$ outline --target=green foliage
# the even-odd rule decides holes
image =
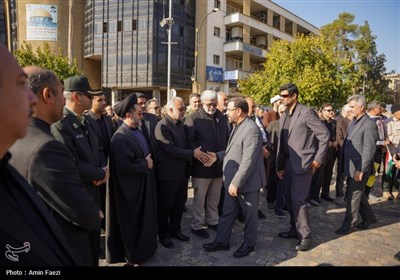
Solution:
[[[377,55],[375,40],[367,22],[362,27],[352,23],[355,17],[348,13],[343,13],[332,23],[321,27],[319,35],[305,36],[301,35],[296,37],[293,42],[281,40],[275,42],[269,51],[263,70],[249,75],[246,79],[239,81],[239,88],[244,95],[253,97],[257,103],[269,104],[269,99],[279,93],[279,86],[293,81],[298,87],[300,92],[299,98],[301,102],[309,106],[318,107],[324,102],[328,101],[334,104],[335,108],[341,108],[349,95],[362,92],[365,76],[365,83],[364,90],[367,100],[382,99],[385,83],[382,77],[384,70],[385,55]]]
[[[81,74],[77,67],[76,60],[70,65],[67,57],[64,56],[60,48],[58,54],[52,52],[48,43],[44,42],[42,47],[37,47],[35,51],[33,50],[32,45],[24,41],[21,45],[19,49],[14,52],[14,54],[17,60],[22,67],[31,66],[37,66],[45,68],[54,71],[58,77],[62,80],[66,78],[74,75]]]

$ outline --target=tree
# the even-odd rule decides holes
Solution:
[[[259,103],[268,104],[271,97],[279,93],[278,90],[281,85],[290,82],[296,83],[300,91],[299,97],[301,102],[310,106],[320,106],[323,102],[330,101],[335,107],[340,108],[351,94],[361,93],[364,87],[364,92],[369,100],[375,99],[382,100],[382,89],[386,86],[382,74],[385,70],[384,66],[385,56],[376,52],[375,37],[372,33],[367,22],[362,26],[353,24],[354,16],[348,13],[341,13],[338,18],[331,23],[320,28],[320,35],[303,36],[305,35],[296,36],[293,42],[289,42],[281,40],[274,43],[269,52],[264,66],[265,70],[252,74],[244,80],[239,81],[239,88],[244,95],[253,97]]]
[[[318,36],[304,36],[302,35],[295,38],[294,42],[283,41],[283,40],[275,42],[267,56],[267,60],[264,65],[265,70],[258,72],[239,82],[239,87],[244,94],[253,97],[259,103],[268,104],[271,97],[277,94],[280,86],[293,81],[299,88],[300,92],[299,98],[302,103],[317,107],[328,100],[333,100],[338,101],[345,99],[340,94],[341,81],[336,78],[336,69],[331,57],[328,56],[323,44],[322,38]]]
[[[33,50],[32,45],[24,41],[21,45],[19,49],[14,52],[14,54],[17,60],[22,67],[33,66],[31,65],[42,67],[54,71],[60,80],[65,80],[64,79],[74,75],[81,74],[77,67],[76,60],[70,65],[67,57],[63,56],[61,49],[59,49],[58,55],[52,52],[48,43],[44,42],[42,47],[37,47],[35,51]]]
[[[351,87],[353,93],[358,93],[365,94],[367,100],[372,100],[376,99],[382,101],[384,100],[384,92],[388,82],[384,80],[383,75],[386,70],[384,65],[386,59],[384,54],[378,54],[375,41],[376,37],[373,34],[367,21],[361,26],[352,23],[354,20],[354,15],[347,13],[341,13],[338,18],[331,23],[320,28],[321,36],[325,38],[325,42],[332,47],[328,49],[336,59],[339,67],[338,72],[342,77]]]

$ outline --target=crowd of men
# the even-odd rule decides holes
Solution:
[[[384,178],[383,190],[385,199],[399,199],[397,173],[400,163],[396,149],[400,141],[400,105],[392,105],[393,118],[384,120],[382,103],[373,100],[367,105],[364,95],[351,95],[338,118],[331,103],[324,103],[319,112],[298,102],[301,92],[294,83],[285,84],[271,100],[272,109],[262,112],[252,98],[233,97],[229,99],[226,93],[209,90],[190,96],[188,108],[181,97],[170,98],[162,111],[157,99],[146,100],[144,93],[133,93],[113,106],[107,106],[104,93],[91,90],[87,77],[79,75],[67,78],[62,83],[52,71],[34,66],[22,69],[5,47],[0,45],[0,102],[1,106],[0,145],[0,247],[8,249],[3,256],[5,265],[54,266],[98,266],[101,228],[106,232],[106,259],[108,263],[125,262],[127,266],[136,266],[153,257],[159,244],[167,248],[175,247],[174,241],[188,242],[192,238],[180,228],[187,198],[189,178],[194,189],[191,234],[206,240],[210,237],[209,230],[216,231],[215,240],[203,245],[205,251],[230,250],[230,238],[234,224],[238,219],[244,222],[243,242],[232,255],[237,258],[245,257],[257,247],[258,220],[266,217],[259,209],[260,192],[265,190],[268,206],[279,217],[284,217],[286,209],[290,215],[289,231],[279,233],[279,237],[297,240],[296,251],[308,251],[313,243],[308,211],[309,207],[318,207],[322,199],[340,204],[346,203],[346,211],[342,225],[335,232],[340,235],[348,234],[357,229],[365,230],[377,221],[368,200],[370,182],[386,152],[393,157],[392,175]],[[329,189],[336,157],[337,161],[336,199],[330,198]]]

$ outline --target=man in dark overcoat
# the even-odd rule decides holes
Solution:
[[[110,177],[107,196],[106,245],[106,261],[110,263],[127,261],[127,265],[138,265],[152,257],[157,247],[157,218],[155,177],[153,167],[153,160],[145,137],[139,129],[142,119],[142,110],[134,93],[125,98],[116,109],[116,114],[123,119],[123,123],[115,133],[111,140],[109,164],[110,164]]]

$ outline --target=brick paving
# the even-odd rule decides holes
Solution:
[[[360,266],[399,266],[400,262],[394,260],[393,255],[400,250],[400,202],[396,200],[392,201],[383,201],[378,188],[374,188],[372,192],[374,196],[369,200],[379,221],[369,229],[362,231],[358,230],[346,236],[335,235],[334,231],[341,226],[344,217],[345,205],[339,206],[331,202],[323,201],[319,207],[313,207],[309,209],[310,219],[312,230],[313,244],[310,250],[305,252],[296,252],[295,248],[297,241],[292,239],[287,240],[278,237],[278,232],[289,230],[289,216],[287,212],[285,218],[278,218],[272,210],[268,209],[264,194],[260,199],[260,208],[268,218],[260,220],[258,234],[258,243],[255,251],[251,252],[249,256],[238,259],[233,257],[233,252],[242,244],[243,224],[236,222],[233,231],[230,244],[232,249],[228,251],[207,252],[202,248],[203,244],[213,241],[215,237],[215,231],[209,230],[210,238],[205,240],[190,233],[192,192],[189,188],[189,198],[186,205],[188,210],[184,215],[182,223],[182,232],[192,237],[189,242],[183,242],[173,239],[175,249],[167,249],[160,244],[154,256],[142,266],[230,266]],[[100,258],[100,266],[108,265]],[[332,185],[330,197],[335,197]],[[109,266],[123,266],[123,262]]]

